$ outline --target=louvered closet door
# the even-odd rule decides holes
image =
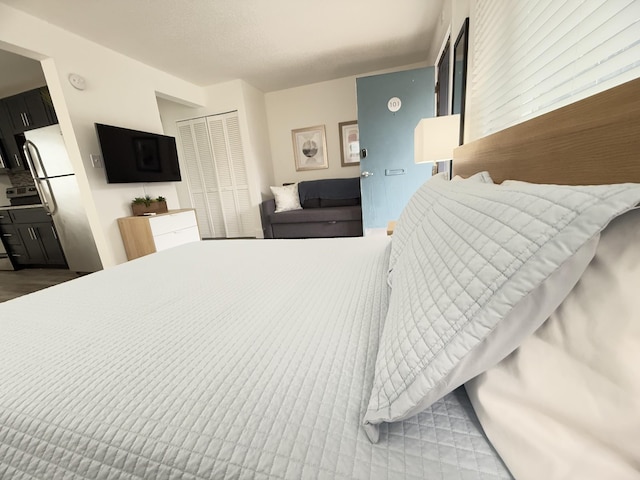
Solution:
[[[213,154],[209,141],[207,128],[205,119],[198,119],[194,127],[199,146],[201,150],[200,161],[200,167],[202,174],[202,178],[206,195],[206,202],[214,232],[213,238],[222,238],[226,237],[226,233],[221,202],[220,191]]]
[[[208,117],[207,122],[218,177],[220,194],[227,237],[241,237],[254,236],[254,229],[248,181],[237,112]]]
[[[209,215],[207,207],[202,178],[199,168],[199,157],[196,145],[196,141],[194,127],[191,121],[186,121],[177,123],[179,137],[182,148],[183,158],[187,168],[187,180],[193,207],[195,208],[200,232],[203,237],[213,237],[213,227],[209,219]]]
[[[195,208],[199,226],[203,238],[217,238],[226,236],[219,190],[216,176],[211,147],[209,143],[207,127],[205,119],[195,119],[177,123],[184,158],[187,168],[187,178],[193,207]]]

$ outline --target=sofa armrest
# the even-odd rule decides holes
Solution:
[[[260,205],[260,211],[263,231],[264,239],[273,239],[273,231],[270,219],[270,217],[275,211],[275,199],[270,199],[263,201]]]

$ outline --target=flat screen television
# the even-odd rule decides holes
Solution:
[[[178,161],[175,137],[128,129],[96,123],[96,129],[98,136],[108,183],[137,183],[181,181],[181,176]]]

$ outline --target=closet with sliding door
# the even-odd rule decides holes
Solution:
[[[238,111],[176,122],[192,203],[195,209],[202,238],[224,238],[255,237],[255,218],[251,203],[249,180],[243,149],[238,116]]]

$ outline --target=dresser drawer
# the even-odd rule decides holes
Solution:
[[[201,241],[194,210],[175,210],[170,213],[156,216],[143,216],[127,217],[118,219],[118,224],[122,237],[128,260],[131,260],[186,243]]]
[[[197,226],[194,210],[172,214],[149,217],[149,224],[154,237],[187,228]]]
[[[11,224],[12,222],[11,215],[10,217],[9,211],[1,210],[0,211],[0,224]]]
[[[160,235],[154,237],[156,251],[161,251],[187,243],[200,241],[198,227],[194,226],[183,229],[174,231]]]

